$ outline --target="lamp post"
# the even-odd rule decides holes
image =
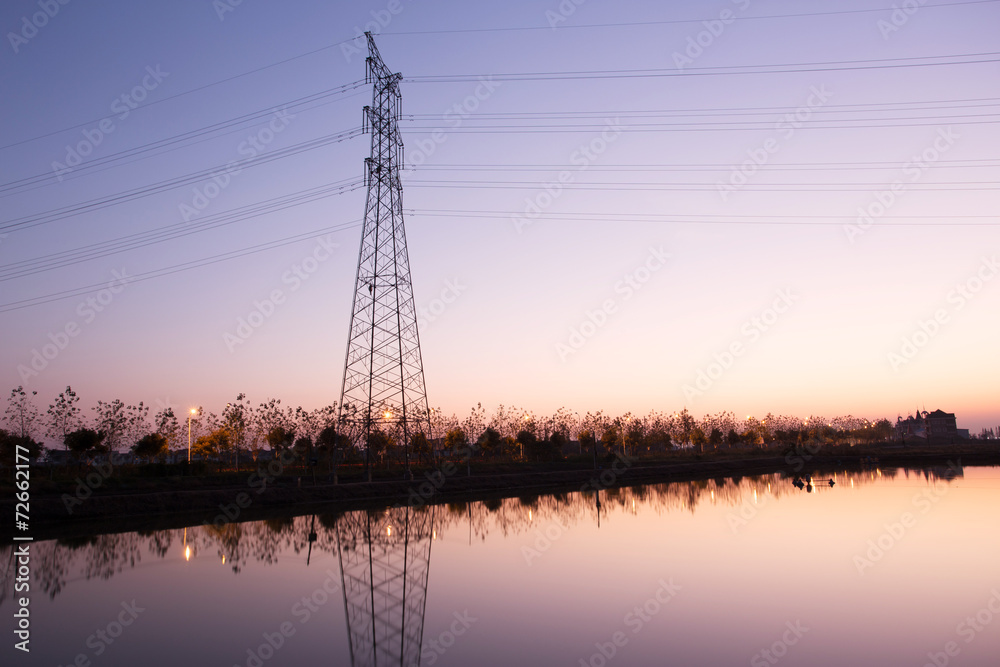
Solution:
[[[188,423],[188,463],[192,462],[191,461],[191,451],[192,447],[191,436],[191,423],[193,418],[196,413],[197,415],[197,409],[191,408],[189,412]]]

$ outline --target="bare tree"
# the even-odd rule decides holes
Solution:
[[[39,425],[39,413],[33,402],[32,396],[37,395],[37,391],[26,392],[22,385],[12,390],[8,400],[8,406],[5,411],[6,422],[12,433],[20,437],[33,439]]]
[[[82,411],[77,405],[80,399],[68,385],[65,390],[58,395],[53,403],[49,405],[47,412],[46,436],[55,440],[65,445],[65,439],[68,434],[76,430],[82,426]]]

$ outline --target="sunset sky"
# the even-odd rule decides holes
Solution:
[[[99,399],[219,410],[238,393],[313,408],[339,400],[365,193],[361,181],[370,138],[358,132],[372,88],[365,85],[363,30],[373,30],[386,65],[402,74],[406,228],[430,405],[463,416],[473,405],[644,413],[651,409],[892,418],[918,408],[956,412],[960,429],[1000,425],[1000,221],[997,216],[1000,163],[1000,1],[928,1],[907,14],[888,1],[542,2],[470,3],[397,0],[366,2],[187,0],[161,3],[7,1],[0,9],[0,118],[0,387],[36,389],[41,407],[70,384],[88,407]],[[249,158],[258,162],[227,174],[225,164]]]

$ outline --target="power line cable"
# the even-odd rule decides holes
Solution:
[[[525,26],[478,28],[428,30],[416,31],[393,31],[378,33],[387,36],[400,36],[500,32],[545,30],[551,32],[556,30],[605,28],[614,27],[636,27],[661,25],[701,23],[718,20],[718,15],[706,18],[599,23],[583,24],[568,24],[564,26]],[[740,15],[735,19],[741,21],[751,21],[855,14],[872,13],[891,13],[892,7],[866,9],[844,10],[751,16]],[[920,5],[920,9],[937,9],[968,5],[994,4],[1000,0],[967,0],[958,2]]]
[[[355,128],[350,130],[321,137],[271,152],[213,167],[207,169],[95,199],[65,206],[37,214],[0,222],[0,231],[9,230],[18,230],[42,225],[74,215],[104,208],[201,181],[224,172],[231,177],[235,171],[240,171],[321,147],[350,140],[362,134],[362,128]]]
[[[363,80],[347,86],[341,86],[291,100],[281,104],[262,109],[175,135],[111,154],[89,160],[70,169],[74,176],[90,170],[140,154],[207,135],[211,135],[244,123],[250,123],[278,112],[296,109],[306,104],[354,90],[364,84]],[[58,179],[60,175],[50,171],[0,184],[0,193],[17,190],[26,186]]]
[[[353,221],[279,239],[275,241],[250,246],[239,250],[223,253],[138,274],[128,278],[127,284],[149,280],[262,252],[313,238],[321,234],[337,232],[361,225],[361,220]],[[0,313],[5,313],[78,296],[106,287],[107,281],[86,286],[6,303],[0,305]]]
[[[876,59],[795,63],[693,67],[682,70],[667,68],[563,71],[557,72],[523,72],[440,75],[421,75],[404,77],[404,81],[414,83],[439,83],[474,82],[486,79],[497,81],[546,81],[557,80],[680,77],[752,74],[763,74],[869,70],[978,64],[1000,62],[998,58],[987,56],[998,56],[1000,52],[979,53]],[[931,62],[900,62],[905,61],[922,61],[954,58],[966,58],[966,60]]]
[[[191,222],[184,222],[143,232],[136,233],[73,249],[11,263],[0,267],[0,282],[82,263],[131,250],[138,249],[203,232],[333,196],[352,192],[363,185],[363,179],[350,179],[317,187],[235,208]]]

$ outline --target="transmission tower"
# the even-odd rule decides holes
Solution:
[[[352,667],[371,667],[394,665],[401,667],[416,667],[420,664],[434,515],[434,508],[413,509],[407,506],[378,511],[349,512],[338,520],[336,530],[351,661]]]
[[[372,105],[364,108],[364,129],[371,132],[371,153],[365,160],[367,195],[340,405],[340,422],[351,426],[351,434],[365,446],[369,480],[371,476],[371,445],[374,430],[403,445],[409,475],[409,436],[429,426],[429,415],[402,211],[400,169],[403,162],[403,145],[398,126],[401,101],[399,85],[403,75],[390,71],[383,62],[371,34],[366,33],[370,53],[366,60],[366,81],[374,84]]]

